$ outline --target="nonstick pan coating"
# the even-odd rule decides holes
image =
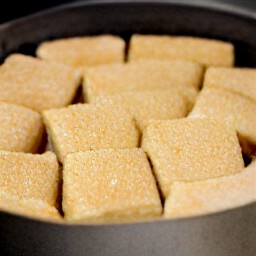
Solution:
[[[256,203],[247,206],[211,215],[178,220],[166,220],[134,224],[110,225],[68,225],[47,223],[0,212],[0,255],[52,256],[78,256],[82,255],[97,256],[138,256],[256,256]],[[89,1],[68,5],[11,22],[0,26],[0,56],[2,61],[9,53],[18,52],[33,55],[38,44],[42,41],[56,38],[83,35],[94,35],[108,33],[120,35],[127,40],[134,33],[168,34],[200,36],[230,41],[236,45],[236,66],[256,67],[256,14],[248,12],[212,4],[167,1],[160,1]]]

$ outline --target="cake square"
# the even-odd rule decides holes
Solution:
[[[152,163],[154,171],[163,195],[166,198],[169,194],[172,183],[176,181],[187,181],[185,182],[215,178],[241,172],[244,166],[241,150],[235,130],[225,126],[214,120],[206,118],[186,118],[174,120],[152,122],[144,131],[143,135],[142,146],[148,155]]]
[[[192,111],[189,116],[192,117],[204,116],[209,117],[216,119],[225,124],[233,128],[237,131],[241,145],[242,145],[244,153],[249,155],[253,152],[253,148],[256,144],[256,103],[252,100],[237,93],[220,88],[209,88],[207,87],[202,90]]]
[[[133,148],[138,146],[138,132],[135,126],[135,123],[132,117],[123,109],[117,106],[104,105],[100,106],[85,104],[79,104],[75,105],[72,105],[66,108],[49,110],[42,113],[46,126],[49,135],[54,149],[59,159],[63,162],[64,158],[69,154],[81,151],[86,151],[99,149],[118,148]]]
[[[0,102],[0,150],[22,152],[34,153],[37,151],[41,141],[44,128],[42,119],[40,115],[36,112],[30,109],[20,106]]]
[[[177,182],[172,185],[170,194],[165,204],[165,211],[164,216],[168,218],[187,217],[192,216],[212,213],[246,205],[256,201],[256,161],[240,173],[233,175],[216,179],[213,179],[188,183],[182,182]]]
[[[73,154],[67,156],[64,163],[63,176],[64,183],[63,190],[63,206],[65,219],[74,222],[86,223],[90,222],[105,223],[112,223],[137,221],[160,217],[162,210],[161,202],[155,181],[146,156],[142,149],[126,149],[122,150],[103,150],[88,152],[81,152]]]
[[[26,200],[31,199],[40,200],[51,205],[55,205],[58,191],[59,181],[59,166],[56,157],[53,153],[48,152],[41,155],[36,155],[25,153],[8,152],[4,151],[0,151],[0,187],[2,192],[8,193],[15,196],[20,199],[24,199]]]
[[[0,209],[1,211],[5,211],[10,213],[38,219],[50,221],[61,221],[61,217],[58,211],[55,207],[44,202],[44,201],[32,199],[20,199],[19,197],[6,193],[0,191]]]
[[[256,69],[250,68],[228,68],[212,67],[207,69],[205,76],[204,87],[207,88],[217,87],[218,88],[224,88],[228,90],[236,92],[240,94],[248,97],[255,101],[256,101]]]
[[[150,35],[133,35],[130,42],[129,55],[129,61],[144,59],[176,60],[187,60],[199,63],[205,66],[225,66],[229,67],[234,65],[234,46],[230,43],[225,42],[217,40],[193,37],[184,36]]]
[[[58,62],[77,68],[82,68],[86,66],[92,66],[104,64],[108,64],[118,62],[124,62],[125,44],[124,40],[120,37],[108,35],[102,35],[100,36],[89,36],[61,39],[45,42],[40,45],[37,50],[37,56],[48,61]]]
[[[181,118],[186,116],[188,112],[188,106],[184,98],[177,90],[168,89],[166,90],[162,90],[139,92],[126,92],[118,94],[100,96],[96,99],[96,103],[100,105],[109,104],[121,106],[124,108],[135,118],[136,124],[141,133],[151,120],[160,120]]]
[[[201,84],[203,75],[203,68],[199,64],[182,61],[172,61],[146,60],[123,64],[116,64],[108,65],[86,69],[84,73],[84,81],[83,86],[84,98],[91,102],[93,102],[95,98],[101,94],[112,94],[130,91],[140,91],[157,90],[170,89],[174,87],[181,91],[185,96],[194,95]],[[194,100],[192,96],[192,101]]]
[[[74,97],[80,81],[80,71],[61,65],[50,63],[31,57],[19,54],[15,54],[8,57],[0,68],[0,101],[21,105],[32,109],[38,111],[52,108],[63,107],[71,103]]]

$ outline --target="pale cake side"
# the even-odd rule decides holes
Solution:
[[[14,214],[16,214],[32,218],[34,218],[47,221],[61,221],[62,219],[58,211],[55,207],[44,202],[44,201],[32,199],[20,199],[19,197],[0,191],[0,210],[3,211]]]
[[[43,112],[43,116],[46,126],[49,135],[55,151],[61,162],[68,154],[83,151],[112,148],[133,148],[138,146],[138,131],[135,126],[135,122],[131,116],[123,109],[121,107],[108,105],[98,106],[87,104],[78,104],[67,107],[69,108],[55,109]]]
[[[44,128],[42,119],[40,115],[36,112],[30,109],[20,106],[0,102],[0,150],[22,152],[35,153],[40,145]]]
[[[65,160],[63,174],[63,202],[64,216],[67,221],[83,223],[112,223],[138,221],[161,217],[162,208],[160,199],[155,181],[145,154],[142,149],[126,149],[124,150],[103,150],[88,152],[82,152],[69,155]]]
[[[244,145],[243,149],[247,154],[251,154],[251,149],[253,152],[253,145],[256,145],[256,115],[255,117],[256,109],[256,103],[252,100],[237,93],[220,88],[209,88],[207,87],[202,90],[192,111],[189,116],[192,117],[204,116],[213,118],[217,119],[221,122],[235,129],[238,133],[241,144]]]
[[[236,173],[241,172],[244,166],[241,150],[235,130],[229,128],[214,120],[206,118],[187,118],[185,119],[163,121],[157,121],[153,122],[144,130],[142,142],[142,147],[147,153],[152,163],[155,174],[164,197],[168,196],[170,189],[172,183],[176,181],[190,181],[201,180],[220,177]]]
[[[71,103],[74,97],[80,81],[80,71],[61,65],[53,63],[49,63],[29,56],[19,54],[15,54],[8,57],[0,68],[0,101],[21,105],[32,109],[38,111],[52,108],[63,107]]]
[[[151,120],[157,120],[172,119],[181,118],[186,116],[188,112],[188,107],[186,101],[182,95],[178,91],[168,90],[162,90],[139,92],[127,92],[111,95],[104,95],[97,97],[96,102],[97,105],[111,104],[114,106],[121,106],[128,110],[135,119],[137,125],[141,133],[143,130]]]
[[[211,87],[216,87],[221,89],[224,88],[233,91],[250,98],[256,102],[256,69],[250,68],[222,68],[212,67],[207,69],[205,76],[204,85],[205,88]]]
[[[173,218],[186,217],[212,213],[216,213],[216,212],[243,206],[251,203],[256,202],[256,162],[254,162],[240,173],[233,175],[216,179],[185,183],[187,182],[176,182],[171,187],[169,196],[165,203],[165,208],[164,217],[169,218]]]
[[[53,40],[54,41],[43,42],[38,48],[36,53],[38,57],[50,61],[62,63],[76,68],[80,68],[97,65],[124,62],[125,44],[124,40],[120,37],[108,35],[102,35],[100,36],[88,36],[63,39]]]
[[[84,98],[91,102],[99,95],[106,93],[112,94],[130,91],[141,91],[156,90],[169,89],[174,87],[184,92],[185,95],[191,93],[190,90],[197,90],[201,85],[203,74],[203,68],[199,64],[183,61],[169,61],[149,60],[147,61],[140,61],[131,63],[107,65],[88,69],[85,69],[84,73],[83,88]]]
[[[176,60],[187,60],[202,64],[205,66],[225,66],[229,67],[234,65],[234,46],[230,43],[225,42],[217,40],[200,38],[195,37],[181,36],[170,36],[148,35],[133,35],[130,41],[129,57],[129,61],[144,59]]]
[[[48,152],[41,155],[36,155],[25,153],[8,152],[4,151],[0,151],[0,187],[2,192],[5,192],[15,196],[18,198],[28,200],[26,199],[31,199],[40,200],[51,205],[55,205],[58,191],[59,181],[59,166],[56,157],[53,153]]]

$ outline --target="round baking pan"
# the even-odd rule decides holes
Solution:
[[[214,214],[178,220],[163,220],[134,224],[106,225],[69,225],[49,223],[0,212],[0,255],[7,255],[78,256],[82,255],[97,256],[118,256],[122,255],[161,256],[256,256],[256,203],[246,206]],[[21,52],[27,54],[34,54],[37,44],[43,41],[55,38],[85,35],[92,35],[109,33],[119,35],[128,40],[132,33],[168,34],[197,36],[220,39],[233,42],[236,48],[236,66],[256,67],[256,14],[234,8],[211,4],[177,1],[89,1],[68,5],[11,22],[0,26],[0,56],[2,60],[9,54],[13,52]]]

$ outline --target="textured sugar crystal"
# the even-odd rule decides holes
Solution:
[[[125,222],[145,220],[160,217],[162,210],[161,202],[155,181],[146,156],[142,149],[125,149],[123,150],[103,150],[91,152],[82,152],[69,155],[65,160],[63,174],[64,183],[63,192],[63,206],[65,219],[69,221],[82,223],[95,222],[102,223]]]
[[[98,106],[87,104],[79,104],[70,106],[66,108],[49,110],[42,113],[45,121],[47,130],[49,134],[54,149],[61,161],[69,154],[81,151],[86,151],[99,149],[118,148],[133,148],[138,146],[138,130],[137,130],[133,119],[122,107],[106,105]]]
[[[195,62],[202,64],[206,66],[233,66],[234,62],[234,46],[230,43],[225,42],[216,40],[192,37],[180,36],[168,36],[146,35],[133,35],[130,42],[129,61],[144,59],[176,60],[187,60]]]
[[[35,58],[19,54],[14,54],[7,58],[2,66],[0,66],[0,101],[21,105],[39,111],[51,108],[63,107],[71,103],[75,95],[80,79],[80,72],[66,66],[53,63],[48,63]]]
[[[206,118],[189,118],[167,121],[159,121],[153,122],[144,130],[143,137],[142,146],[150,157],[154,171],[164,197],[167,197],[170,191],[171,184],[176,181],[189,181],[202,180],[211,178],[215,178],[240,172],[242,171],[244,165],[241,151],[235,131],[224,126],[217,121]]]
[[[35,153],[40,145],[44,128],[42,119],[40,115],[36,112],[30,109],[24,107],[11,104],[1,103],[0,101],[0,150],[22,152]]]
[[[92,66],[104,64],[116,63],[124,61],[125,43],[120,37],[108,35],[103,35],[101,36],[80,37],[65,39],[60,39],[52,41],[42,43],[37,50],[37,56],[48,61],[57,62],[72,66],[76,68],[82,68],[86,66]]]
[[[185,183],[187,182],[176,182],[171,187],[170,194],[165,204],[165,217],[169,218],[185,217],[213,213],[245,205],[256,201],[256,161],[240,173],[230,176],[214,179]]]

